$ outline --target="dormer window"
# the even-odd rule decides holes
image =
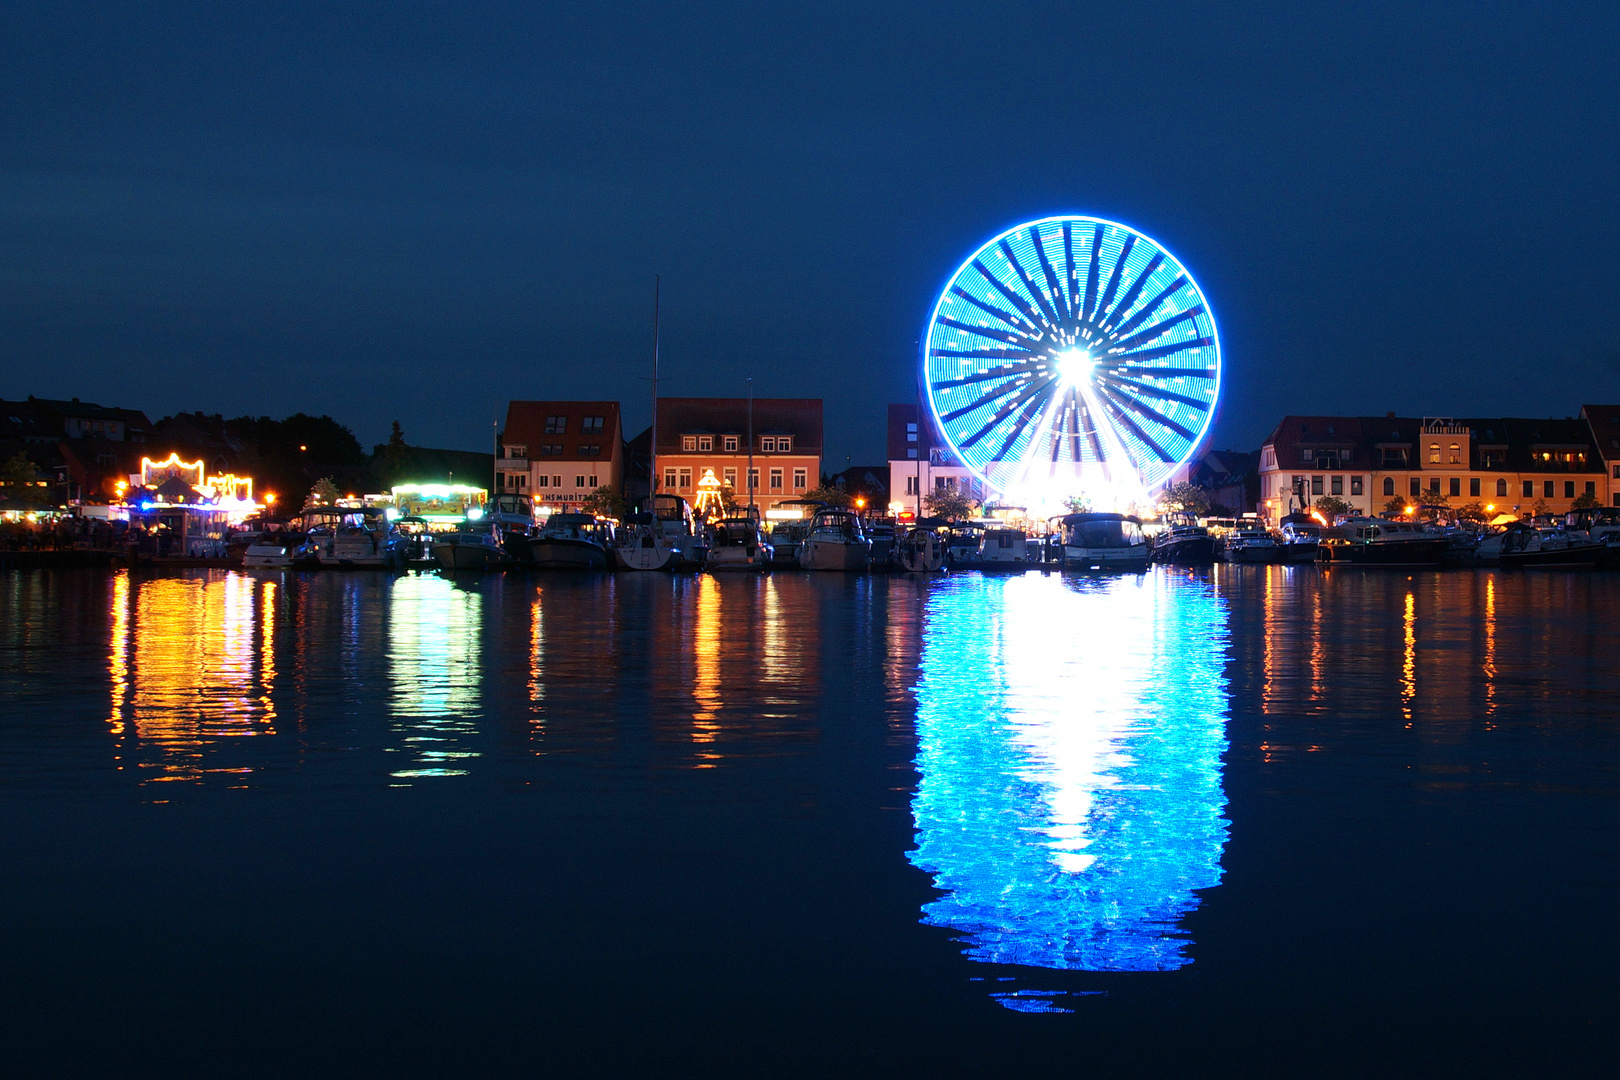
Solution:
[[[565,433],[566,423],[566,416],[547,416],[543,433],[550,435],[559,435]]]
[[[527,457],[526,446],[520,445],[509,444],[505,446],[505,454],[508,459],[524,459]]]
[[[700,436],[698,439],[698,450],[701,452],[712,452],[713,446],[713,441],[712,436]]]
[[[779,436],[777,442],[777,451],[780,453],[786,453],[791,451],[791,437],[785,436]]]
[[[776,451],[776,445],[777,441],[775,437],[763,437],[761,440],[761,452],[771,453]]]
[[[583,434],[599,434],[603,431],[605,418],[600,416],[589,417],[583,417],[581,432]]]
[[[686,452],[695,452],[697,449],[697,438],[694,434],[682,437],[682,449]]]

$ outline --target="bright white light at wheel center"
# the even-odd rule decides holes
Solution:
[[[1056,364],[1060,377],[1065,384],[1077,385],[1089,379],[1096,362],[1089,353],[1080,349],[1068,349],[1056,355]]]

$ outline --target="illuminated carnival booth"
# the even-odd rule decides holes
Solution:
[[[177,557],[216,558],[225,556],[230,530],[263,509],[253,498],[253,479],[228,473],[208,476],[203,460],[184,462],[176,452],[161,460],[142,457],[140,471],[119,484],[123,499],[118,516],[143,529],[157,539],[158,554]]]
[[[932,309],[922,340],[923,386],[937,426],[959,461],[1005,500],[1047,515],[1061,510],[1065,499],[1078,495],[1100,510],[1124,510],[1143,503],[1191,458],[1212,422],[1220,388],[1221,360],[1216,327],[1207,301],[1187,270],[1161,245],[1129,227],[1093,217],[1063,216],[1028,222],[996,236],[972,254],[953,274]]]

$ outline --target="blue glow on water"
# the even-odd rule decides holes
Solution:
[[[1220,760],[1225,749],[1227,609],[1207,580],[1163,573],[1111,579],[952,577],[928,601],[917,695],[919,784],[913,803],[916,844],[910,858],[945,894],[923,908],[923,922],[959,930],[966,955],[984,962],[1085,970],[1166,972],[1191,963],[1181,919],[1199,904],[1197,891],[1218,885],[1227,830]],[[1022,998],[1001,1002],[1023,1009]]]

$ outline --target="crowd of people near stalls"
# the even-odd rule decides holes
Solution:
[[[119,552],[159,557],[194,555],[199,552],[181,550],[182,536],[167,524],[157,522],[149,525],[138,522],[80,517],[71,514],[39,513],[0,520],[0,550],[11,551],[92,550]],[[224,539],[227,544],[235,531],[227,526]]]

